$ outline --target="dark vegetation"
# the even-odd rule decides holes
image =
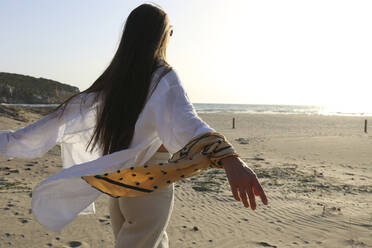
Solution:
[[[10,73],[0,72],[0,103],[23,104],[56,104],[61,103],[70,96],[74,94],[79,92],[79,88],[75,87],[55,81],[43,78],[37,78],[18,74]]]

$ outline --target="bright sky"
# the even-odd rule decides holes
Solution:
[[[162,6],[169,15],[174,31],[168,51],[168,60],[177,71],[190,97],[193,102],[217,103],[294,104],[341,105],[351,108],[372,108],[372,1],[352,0],[264,0],[260,1],[234,0],[159,0],[154,2]],[[105,70],[117,47],[125,20],[132,9],[144,2],[115,0],[106,1],[96,0],[67,0],[61,1],[39,0],[0,0],[0,71],[11,72],[52,79],[65,83],[77,86],[83,91]]]

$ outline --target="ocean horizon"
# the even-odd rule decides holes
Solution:
[[[330,107],[315,105],[298,105],[266,104],[239,104],[217,103],[193,103],[195,108],[198,113],[236,113],[259,114],[300,114],[307,115],[344,116],[372,116],[372,107],[370,112],[354,111],[347,111],[339,109],[336,107]]]
[[[284,114],[286,115],[291,114],[314,115],[337,116],[372,116],[372,107],[370,112],[354,111],[343,111],[336,108],[332,108],[324,106],[314,105],[303,105],[261,104],[239,104],[217,103],[193,103],[197,113],[235,113],[258,114]],[[0,105],[9,106],[34,107],[55,107],[59,104],[14,104],[0,103]]]

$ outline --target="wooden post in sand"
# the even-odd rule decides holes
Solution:
[[[232,128],[235,129],[235,117],[233,117],[232,124]]]
[[[364,131],[366,134],[367,132],[367,120],[365,120]]]

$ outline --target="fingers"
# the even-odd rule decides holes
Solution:
[[[234,197],[236,201],[241,201],[244,205],[247,208],[251,207],[252,210],[255,210],[257,206],[256,199],[255,201],[255,196],[259,196],[260,197],[262,202],[266,205],[268,204],[268,201],[266,196],[261,186],[257,180],[253,185],[245,185],[241,187],[238,188],[237,186],[231,186],[231,189]]]
[[[244,189],[239,189],[239,194],[242,201],[242,202],[246,208],[249,208],[249,204],[248,202],[247,195]]]
[[[254,187],[258,192],[259,197],[260,195],[261,201],[262,201],[265,206],[266,204],[267,206],[268,202],[266,195],[259,182],[257,180]]]
[[[253,190],[252,188],[254,187],[249,186],[247,190],[248,195],[250,204],[252,210],[255,210],[256,208],[255,196],[254,195]]]
[[[257,190],[255,186],[253,186],[253,192],[255,196],[259,196],[259,192]]]
[[[237,189],[237,187],[233,186],[231,186],[231,188],[234,198],[238,201],[240,201],[240,199]]]

